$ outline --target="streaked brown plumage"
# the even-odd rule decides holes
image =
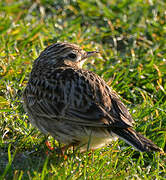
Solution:
[[[133,120],[127,109],[121,101],[118,96],[105,82],[105,81],[93,72],[82,69],[82,65],[86,58],[97,53],[98,52],[87,52],[83,50],[76,45],[67,43],[56,43],[46,48],[34,62],[33,67],[28,84],[23,94],[24,105],[32,124],[39,128],[43,133],[52,135],[58,141],[67,145],[76,145],[80,147],[81,151],[86,151],[87,146],[91,149],[95,149],[110,143],[115,137],[120,137],[140,151],[162,151],[154,143],[132,129]]]

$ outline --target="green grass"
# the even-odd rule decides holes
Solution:
[[[120,95],[136,122],[135,129],[145,135],[152,140],[159,146],[164,149],[166,146],[166,75],[166,16],[165,11],[166,3],[162,0],[153,0],[149,1],[137,0],[133,1],[129,0],[95,0],[64,1],[44,0],[35,1],[21,0],[5,0],[0,2],[0,110],[0,179],[58,179],[56,180],[66,179],[166,179],[166,156],[158,153],[140,153],[121,141],[116,141],[111,145],[102,149],[98,149],[94,152],[80,153],[78,149],[74,153],[70,149],[63,158],[55,152],[48,152],[45,142],[47,138],[29,124],[28,118],[23,109],[21,96],[24,88],[28,80],[28,75],[31,69],[33,61],[46,46],[57,41],[66,41],[78,44],[88,50],[99,50],[101,55],[85,65],[85,68],[95,72],[104,78]],[[53,138],[49,137],[49,140],[54,144]]]

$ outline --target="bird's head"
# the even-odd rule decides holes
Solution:
[[[49,46],[42,52],[37,60],[36,59],[37,64],[41,64],[39,63],[54,65],[54,67],[58,66],[57,67],[65,65],[70,66],[77,66],[78,68],[82,68],[83,63],[85,62],[87,58],[93,56],[99,52],[97,51],[91,51],[89,52],[85,51],[78,46],[74,44],[68,43],[56,43]]]

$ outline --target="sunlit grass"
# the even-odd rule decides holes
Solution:
[[[80,154],[79,150],[68,150],[64,156],[60,156],[54,151],[49,150],[44,143],[48,139],[30,124],[22,106],[22,92],[28,80],[28,75],[31,69],[33,61],[46,46],[57,41],[66,41],[79,44],[85,49],[92,50],[98,49],[101,55],[89,61],[84,67],[98,74],[104,78],[113,89],[117,91],[126,105],[129,109],[136,123],[135,128],[140,132],[152,140],[159,146],[164,149],[166,140],[166,67],[165,8],[166,4],[163,0],[153,1],[133,1],[125,0],[121,1],[117,0],[113,1],[100,0],[96,1],[64,1],[43,0],[41,1],[15,0],[0,1],[0,40],[1,44],[0,51],[0,141],[0,179],[114,179],[166,179],[166,156],[158,153],[140,153],[121,141],[117,141],[107,147],[95,151]],[[55,148],[59,145],[50,137],[49,136],[49,140]]]

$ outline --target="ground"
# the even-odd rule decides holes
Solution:
[[[58,147],[58,143],[53,138],[45,136],[30,124],[22,105],[22,92],[26,85],[33,61],[37,58],[39,54],[46,46],[59,41],[65,41],[78,44],[87,51],[99,50],[101,54],[97,57],[92,59],[83,67],[96,73],[104,78],[112,88],[118,92],[136,122],[135,129],[150,139],[159,146],[164,149],[166,140],[166,24],[166,2],[159,0],[137,0],[133,1],[127,0],[116,0],[112,1],[102,0],[73,1],[35,0],[31,1],[27,0],[5,0],[0,2],[0,81],[0,174],[0,179],[115,179],[166,179],[166,155],[157,153],[140,153],[122,141],[117,141],[109,146],[96,150],[92,152],[80,153],[79,149],[66,151],[64,156],[61,156],[53,149]],[[45,144],[47,139],[53,147],[51,151]]]

